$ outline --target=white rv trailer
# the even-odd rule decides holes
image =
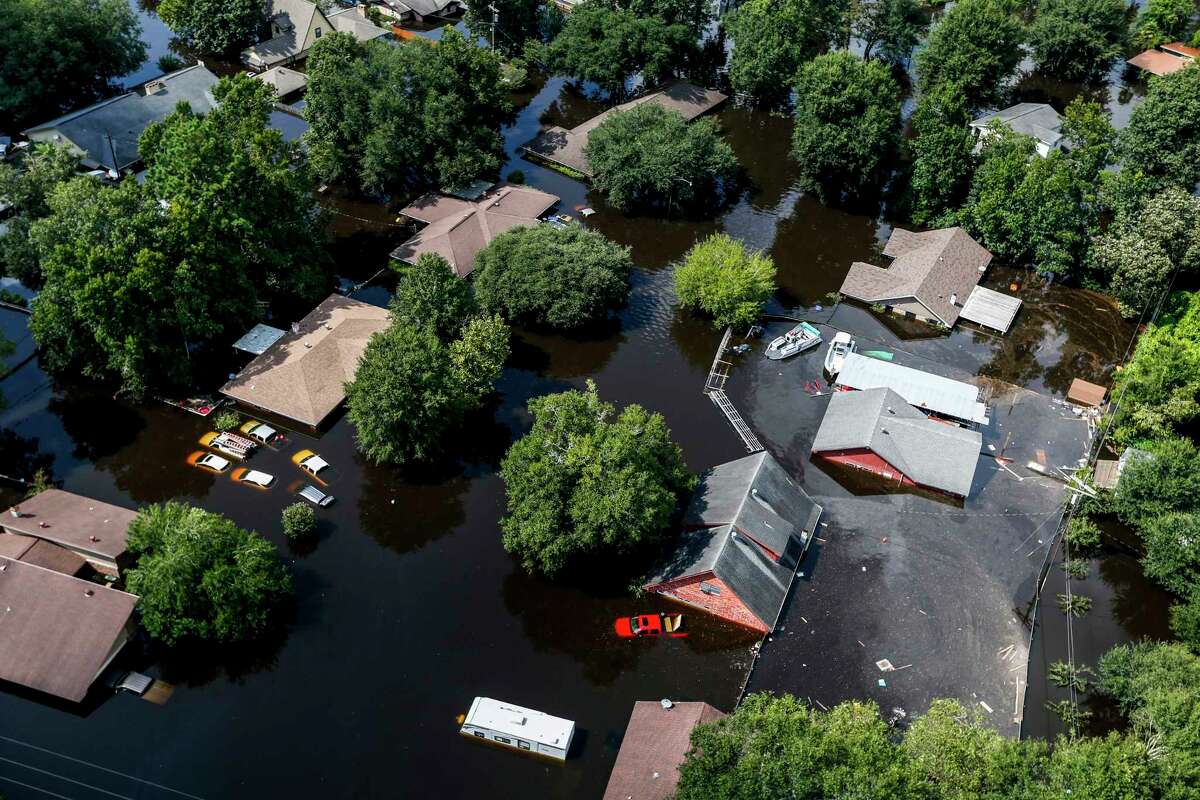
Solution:
[[[476,697],[473,702],[460,731],[461,735],[479,738],[515,749],[542,755],[565,762],[574,733],[574,722],[534,710],[484,697]]]

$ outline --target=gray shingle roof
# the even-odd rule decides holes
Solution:
[[[812,454],[836,451],[867,449],[879,456],[917,484],[964,497],[969,494],[982,443],[982,435],[978,432],[931,420],[905,402],[899,394],[886,387],[864,391],[842,392],[833,395],[813,443]]]
[[[822,510],[766,451],[716,466],[704,474],[684,516],[684,527],[701,529],[683,533],[678,546],[647,585],[712,572],[724,581],[765,625],[774,626],[805,544],[801,534],[813,532]],[[781,557],[778,562],[769,556],[765,547]]]
[[[34,127],[24,132],[31,140],[72,145],[83,153],[82,160],[89,168],[101,168],[120,171],[139,161],[137,146],[139,137],[146,128],[169,115],[179,102],[187,102],[195,112],[203,114],[210,112],[214,105],[211,92],[219,79],[200,63],[146,83],[144,90],[158,88],[150,93],[133,91],[68,114]]]
[[[1015,132],[1032,136],[1050,147],[1056,147],[1062,138],[1061,130],[1062,118],[1049,104],[1021,103],[995,113],[983,116],[971,122],[971,128],[984,129],[993,121],[1000,121]]]
[[[992,254],[976,242],[962,228],[954,227],[925,232],[913,232],[898,228],[894,229],[884,250],[884,255],[894,259],[891,267],[886,269],[861,262],[854,262],[840,289],[841,293],[867,303],[886,303],[914,298],[947,326],[952,326],[959,316],[961,309],[992,259]]]

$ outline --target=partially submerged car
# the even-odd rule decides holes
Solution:
[[[202,451],[197,451],[190,454],[187,459],[187,463],[200,469],[216,474],[220,474],[230,467],[231,463],[228,459],[222,457],[215,454]]]
[[[298,493],[299,496],[320,507],[326,507],[334,501],[334,496],[325,493],[316,487],[310,484],[306,484]]]
[[[257,488],[266,489],[273,485],[275,481],[275,477],[262,471],[240,467],[231,472],[231,479],[235,482],[253,486]]]
[[[200,444],[230,457],[241,460],[250,456],[257,446],[254,441],[226,432],[209,431],[199,439]]]
[[[292,456],[292,462],[302,470],[318,480],[322,480],[321,473],[329,469],[330,465],[316,453],[308,449],[302,449]]]
[[[239,430],[248,437],[261,443],[269,445],[274,441],[282,436],[280,432],[263,422],[256,420],[249,420],[241,426]]]
[[[617,634],[620,638],[651,638],[665,635],[672,638],[679,638],[686,637],[687,633],[682,631],[684,618],[683,614],[672,615],[656,613],[638,615],[618,618],[613,625]]]

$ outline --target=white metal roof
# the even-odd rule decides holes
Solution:
[[[574,730],[574,722],[538,711],[485,697],[476,697],[464,723],[553,747],[565,749],[569,746]]]
[[[1003,333],[1007,332],[1021,304],[1021,299],[982,287],[976,286],[961,310],[960,317]]]
[[[837,378],[837,384],[860,390],[884,387],[892,389],[911,405],[958,419],[987,424],[986,404],[979,402],[979,388],[970,384],[854,353],[849,353]]]

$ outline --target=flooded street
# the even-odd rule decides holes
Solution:
[[[278,515],[292,497],[282,489],[260,494],[184,464],[208,423],[164,404],[117,401],[101,388],[53,382],[38,366],[22,315],[0,309],[2,332],[19,346],[9,363],[22,365],[0,382],[0,472],[24,478],[45,467],[65,489],[129,507],[176,498],[222,513],[272,539],[293,567],[297,599],[284,634],[249,651],[222,655],[131,647],[122,660],[178,687],[163,707],[98,688],[82,707],[59,706],[8,687],[0,692],[0,773],[73,797],[208,798],[511,797],[600,798],[634,700],[701,700],[730,711],[749,672],[754,635],[701,614],[689,614],[689,639],[621,642],[611,632],[615,616],[657,609],[662,601],[632,598],[623,584],[575,588],[532,579],[502,550],[497,522],[505,507],[497,466],[510,442],[528,428],[527,399],[596,381],[603,399],[662,412],[693,471],[742,456],[745,448],[701,390],[721,333],[676,307],[669,266],[701,238],[720,229],[770,253],[778,264],[780,289],[771,310],[797,312],[894,345],[896,349],[1007,382],[1058,399],[1075,376],[1107,384],[1133,333],[1105,296],[1046,284],[1025,271],[992,267],[986,281],[996,288],[1017,285],[1023,305],[1014,328],[1005,338],[959,328],[950,334],[913,334],[854,306],[815,310],[841,283],[852,260],[875,261],[891,228],[887,221],[826,207],[798,190],[787,117],[727,107],[715,117],[745,170],[749,189],[715,221],[624,216],[584,184],[519,158],[518,149],[546,123],[571,127],[602,109],[559,77],[538,77],[505,135],[506,175],[516,168],[532,186],[558,195],[565,213],[592,206],[587,224],[630,248],[637,268],[629,303],[613,321],[570,337],[518,330],[495,399],[446,445],[444,462],[407,471],[368,465],[355,454],[352,427],[344,417],[316,439],[292,433],[287,451],[258,454],[254,465],[291,483],[301,477],[286,458],[297,446],[309,446],[336,467],[335,505],[319,511],[318,542],[296,547],[283,540]],[[578,741],[565,765],[549,764],[463,741],[455,721],[477,695],[500,698],[576,721]],[[381,205],[331,191],[321,201],[331,209],[338,273],[354,286],[376,275],[408,231]],[[1166,617],[1128,555],[1093,563],[1096,607],[1077,629],[1110,613],[1118,628],[1097,627],[1096,648],[1136,634],[1164,635],[1163,624],[1119,621]],[[155,16],[143,14],[151,56],[129,84],[151,77],[170,37]],[[381,306],[388,300],[389,273],[354,294]],[[780,459],[792,466],[807,458],[781,442]],[[0,497],[6,507],[20,496],[5,482]],[[1034,673],[1058,656],[1041,656],[1035,641]],[[1043,631],[1058,637],[1052,604]],[[15,800],[22,791],[0,781],[0,790]],[[220,385],[223,367],[204,389]]]

